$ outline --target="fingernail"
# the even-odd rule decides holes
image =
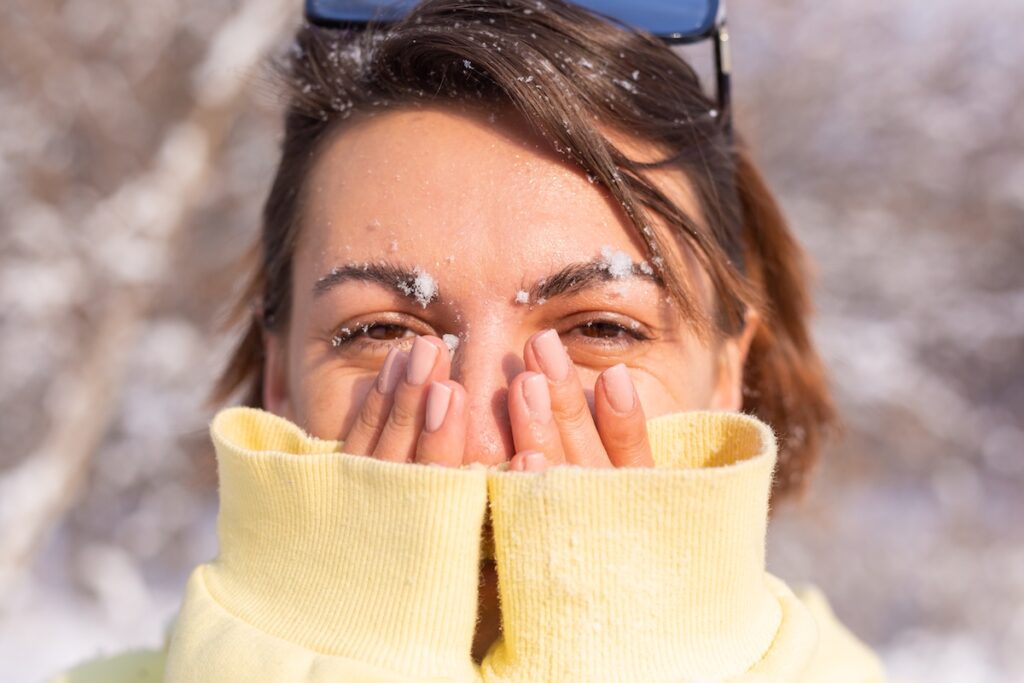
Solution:
[[[539,470],[543,469],[546,463],[544,454],[538,451],[530,451],[523,454],[524,470],[529,471]]]
[[[554,330],[547,330],[535,338],[533,342],[533,349],[537,357],[537,360],[547,377],[552,380],[558,382],[562,381],[568,377],[570,367],[568,358],[559,336]]]
[[[617,413],[626,413],[632,410],[634,406],[634,387],[625,364],[618,364],[605,370],[602,376],[610,405]]]
[[[405,364],[405,354],[397,349],[392,349],[386,358],[377,379],[377,387],[379,392],[384,393],[389,393],[393,392],[399,381]]]
[[[545,375],[533,372],[522,384],[523,393],[530,416],[531,421],[542,424],[549,422],[551,418],[551,409],[550,396]]]
[[[428,390],[424,429],[428,432],[436,432],[443,424],[447,413],[451,398],[452,390],[444,384],[439,382],[432,382]]]
[[[417,337],[413,344],[406,373],[406,381],[411,385],[421,385],[426,381],[433,367],[438,355],[438,348],[421,337]]]

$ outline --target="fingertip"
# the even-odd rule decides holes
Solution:
[[[533,334],[528,338],[524,345],[523,354],[524,364],[528,370],[536,372],[540,372],[540,371],[533,345],[535,340],[545,331],[541,331]]]
[[[447,354],[450,350],[449,346],[439,337],[432,335],[420,335],[419,338],[428,342],[434,346],[439,350]]]
[[[448,379],[437,382],[450,389],[451,393],[450,403],[448,415],[450,420],[459,420],[464,418],[467,401],[467,394],[463,385],[456,381]]]
[[[600,375],[595,385],[595,423],[611,465],[615,467],[650,467],[654,465],[643,407],[640,401],[633,383],[625,366],[620,365],[609,368]]]
[[[427,401],[422,429],[416,445],[416,462],[423,464],[434,464],[452,467],[457,467],[461,465],[465,456],[466,406],[465,388],[457,382],[449,380],[431,382],[427,391]]]
[[[621,363],[608,368],[601,373],[596,392],[603,395],[603,397],[614,412],[620,415],[626,415],[632,413],[636,406],[635,387],[629,373],[628,368]]]
[[[519,472],[541,472],[547,469],[549,464],[546,457],[542,452],[534,450],[524,450],[515,454],[510,461],[508,470]]]
[[[432,382],[428,387],[424,423],[424,430],[429,433],[437,432],[447,420],[450,410],[453,394],[452,389],[441,382]]]
[[[548,462],[543,453],[536,451],[527,451],[522,454],[523,467],[525,471],[532,472],[540,472],[546,470],[548,466]]]
[[[532,352],[534,361],[538,370],[545,374],[551,382],[562,383],[569,379],[573,372],[573,365],[557,331],[553,329],[546,329],[532,336],[528,343],[528,347]]]
[[[377,378],[376,387],[377,391],[382,394],[389,394],[393,393],[401,379],[405,376],[408,359],[408,353],[397,348],[392,348],[385,359]]]

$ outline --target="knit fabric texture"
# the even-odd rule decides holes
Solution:
[[[475,465],[458,468],[388,462],[345,453],[342,443],[313,438],[283,418],[250,407],[221,410],[211,425],[220,479],[219,556],[194,570],[167,650],[151,654],[167,667],[145,681],[303,681],[500,683],[583,682],[879,683],[885,679],[878,659],[837,621],[820,592],[811,587],[797,595],[764,569],[769,495],[777,445],[770,428],[752,416],[722,412],[677,413],[647,422],[656,467],[602,470],[563,465],[536,474]],[[472,661],[482,529],[490,505],[503,632],[479,666]],[[53,680],[63,683],[135,680],[102,674],[102,664],[93,663]]]

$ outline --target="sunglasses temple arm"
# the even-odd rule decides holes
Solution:
[[[722,123],[728,142],[732,142],[731,80],[731,58],[728,28],[724,20],[716,27],[713,37],[715,70],[716,74],[716,95],[719,115],[723,118]]]

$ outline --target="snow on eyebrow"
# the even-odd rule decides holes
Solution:
[[[516,304],[528,304],[530,301],[530,295],[528,291],[524,289],[521,289],[516,292],[515,299]]]
[[[634,265],[631,256],[622,250],[617,250],[610,246],[606,245],[601,248],[601,259],[600,263],[603,269],[607,271],[611,276],[617,279],[626,277],[633,274]]]
[[[441,296],[437,280],[420,266],[410,268],[385,261],[373,262],[351,263],[334,267],[325,275],[319,278],[314,285],[314,295],[319,296],[336,286],[348,281],[374,282],[398,293],[412,298],[424,308],[430,303]]]
[[[552,298],[565,295],[571,295],[607,282],[620,280],[627,277],[647,280],[660,287],[665,287],[664,282],[657,272],[662,266],[660,257],[653,257],[650,262],[646,261],[634,262],[628,253],[606,245],[601,250],[599,257],[586,262],[571,263],[548,275],[539,279],[531,286],[521,289],[529,298],[529,302],[535,305],[542,305]],[[525,303],[518,300],[520,296],[518,292],[515,297],[516,303]]]
[[[434,277],[422,269],[418,267],[414,270],[415,276],[410,280],[401,280],[397,285],[400,290],[407,295],[413,298],[424,308],[437,296],[438,286]]]

